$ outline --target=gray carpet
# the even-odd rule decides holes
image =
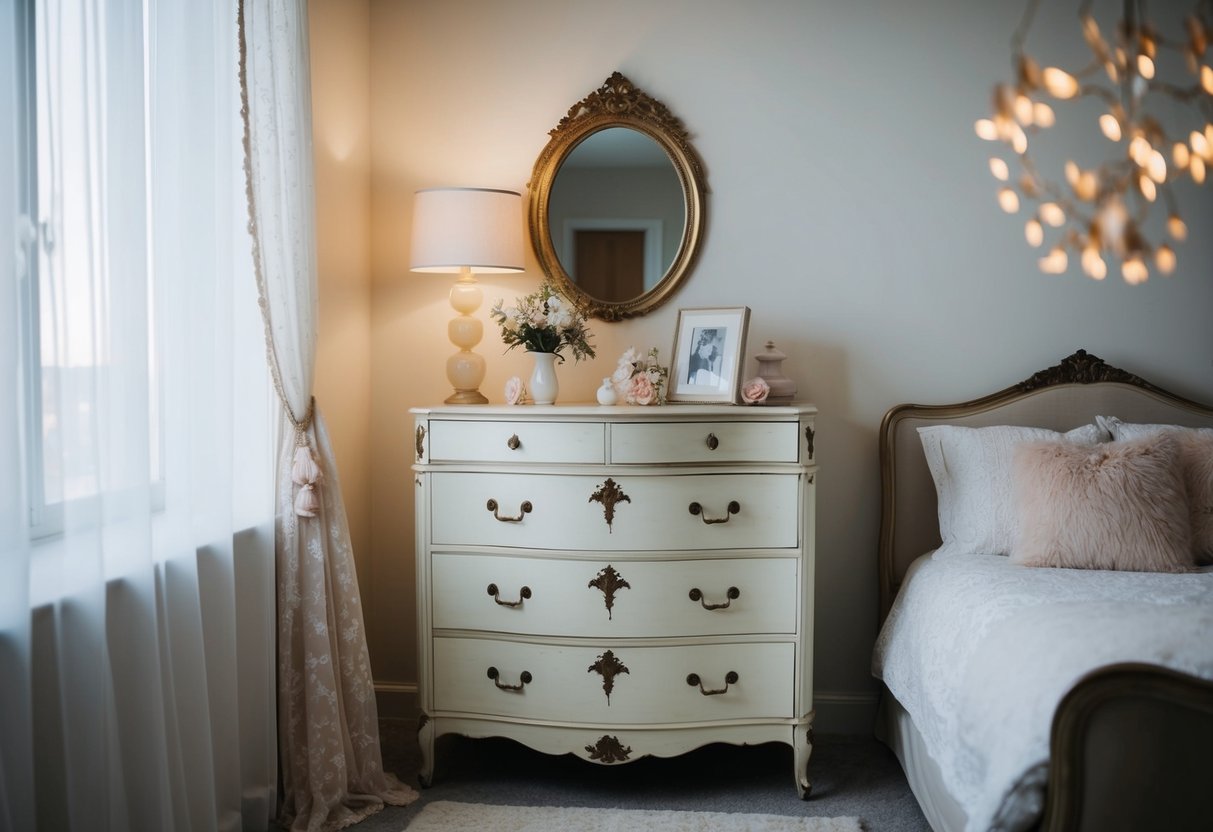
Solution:
[[[421,800],[406,808],[389,807],[351,829],[360,832],[401,832],[427,801],[442,800],[478,803],[665,809],[812,816],[859,816],[868,832],[930,832],[893,754],[874,738],[818,735],[809,767],[814,792],[808,801],[798,799],[793,781],[791,748],[778,744],[743,747],[714,744],[674,759],[647,758],[616,767],[600,766],[572,758],[548,756],[504,739],[473,740],[449,735],[439,740],[434,785],[421,791]],[[381,740],[385,768],[416,787],[419,762],[414,721],[384,718],[381,722]]]

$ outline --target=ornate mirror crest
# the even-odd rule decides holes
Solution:
[[[551,132],[549,142],[537,159],[530,183],[529,227],[533,245],[543,271],[559,289],[592,316],[609,322],[646,314],[664,303],[688,276],[697,257],[704,230],[705,177],[700,159],[691,145],[686,127],[663,105],[640,90],[618,71],[614,73],[597,89],[571,107],[566,115]],[[553,225],[562,223],[553,210],[553,193],[558,177],[572,153],[593,136],[596,141],[592,152],[586,144],[583,154],[598,153],[617,139],[627,139],[630,146],[653,143],[668,159],[670,179],[676,178],[681,195],[681,214],[667,225],[681,225],[681,234],[674,237],[652,261],[661,265],[646,272],[650,277],[638,291],[621,291],[618,297],[579,285],[568,252],[564,252],[563,239],[557,240]],[[605,131],[621,127],[621,131],[608,138]],[[652,239],[645,238],[647,253]],[[607,213],[620,213],[617,207]],[[638,203],[646,198],[636,195]]]

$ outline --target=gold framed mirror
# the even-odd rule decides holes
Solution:
[[[533,246],[543,271],[560,291],[593,317],[611,322],[643,315],[662,305],[690,275],[704,235],[706,186],[702,165],[681,122],[662,104],[641,91],[617,71],[596,90],[573,106],[550,134],[550,140],[535,163],[530,183],[529,226]]]

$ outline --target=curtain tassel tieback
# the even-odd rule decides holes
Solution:
[[[298,516],[313,517],[321,505],[316,491],[316,486],[322,478],[322,471],[313,456],[311,449],[306,444],[296,448],[292,470],[292,480],[299,488],[294,501],[294,511]]]

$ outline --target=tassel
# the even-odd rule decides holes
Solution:
[[[313,485],[309,484],[303,484],[299,489],[294,502],[294,510],[296,515],[303,517],[314,517],[317,511],[320,507],[320,502],[318,497],[315,492]]]
[[[316,484],[322,477],[322,473],[308,446],[304,445],[297,447],[292,468],[292,479],[296,484],[301,485]]]

